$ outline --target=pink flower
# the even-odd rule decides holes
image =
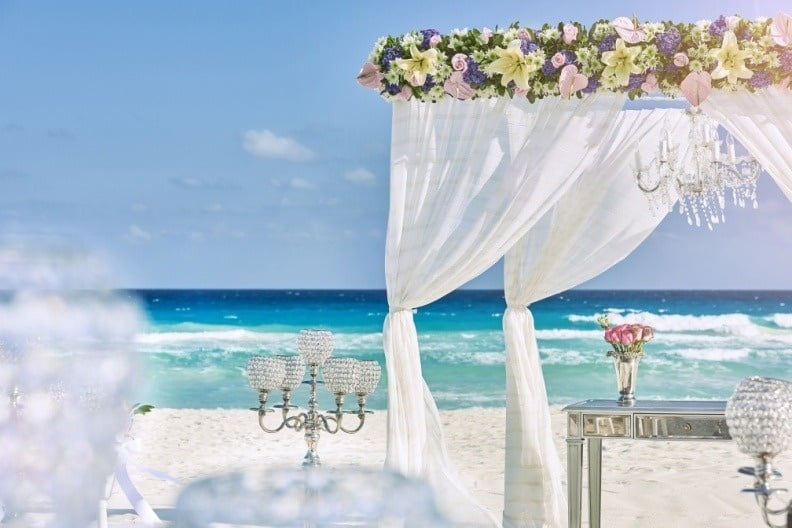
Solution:
[[[434,48],[442,42],[442,37],[439,35],[434,35],[430,37],[429,43],[430,47]]]
[[[566,45],[571,44],[577,38],[579,30],[578,27],[572,24],[566,24],[563,28],[563,40]]]
[[[686,66],[689,62],[689,58],[684,52],[679,52],[674,55],[673,60],[674,65],[680,68]]]
[[[566,59],[565,55],[559,52],[558,52],[551,58],[551,62],[553,66],[557,69],[564,65],[566,61]]]
[[[526,29],[522,28],[518,30],[517,36],[519,39],[523,39],[532,40],[530,32]]]
[[[444,84],[444,88],[445,92],[454,97],[461,100],[471,99],[475,94],[475,90],[463,80],[463,72],[457,71],[452,73],[448,80]]]
[[[645,82],[642,83],[641,87],[644,92],[648,93],[652,93],[658,89],[658,81],[654,73],[648,73],[646,77]]]
[[[468,67],[467,59],[467,55],[460,53],[458,53],[453,56],[451,61],[453,69],[457,71],[465,72]]]
[[[643,325],[637,324],[633,324],[632,326],[631,324],[631,329],[635,342],[639,342],[643,340],[643,332],[644,328]]]
[[[643,341],[646,342],[650,341],[654,336],[653,329],[652,327],[648,326],[644,326],[643,329]]]
[[[406,85],[404,85],[401,90],[399,94],[396,95],[397,99],[405,101],[409,100],[412,97],[413,93],[413,89]]]
[[[615,331],[617,327],[610,327],[605,330],[604,335],[604,340],[609,343],[612,344],[618,343],[619,339],[616,335]]]
[[[483,42],[483,43],[487,44],[492,36],[492,30],[486,27],[484,27],[481,32],[481,38]]]
[[[627,346],[631,345],[635,342],[635,338],[630,325],[625,325],[617,326],[618,330],[619,340],[621,344]]]
[[[584,88],[588,85],[588,77],[580,73],[575,65],[566,65],[561,71],[559,78],[559,90],[562,97],[569,99],[571,95]]]
[[[727,25],[729,30],[735,30],[738,24],[741,19],[742,18],[736,15],[732,15],[727,17],[726,18]]]
[[[381,73],[379,66],[369,62],[364,65],[357,76],[358,83],[365,87],[376,89],[380,88],[382,80],[384,79],[384,74]]]
[[[789,88],[792,83],[792,77],[789,76],[785,78],[778,85],[782,88]]]

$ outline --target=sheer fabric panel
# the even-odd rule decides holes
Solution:
[[[752,93],[715,91],[702,103],[701,108],[712,117],[740,142],[773,178],[788,198],[792,201],[792,90],[771,86],[764,90]]]
[[[505,285],[507,309],[504,315],[504,330],[506,349],[507,396],[504,527],[560,527],[566,525],[566,502],[561,483],[563,471],[553,440],[547,399],[532,316],[527,305],[573,287],[601,273],[626,257],[654,230],[664,216],[653,213],[647,199],[637,187],[633,174],[635,149],[640,148],[644,160],[654,155],[664,128],[669,127],[675,140],[684,142],[688,132],[687,121],[681,110],[622,111],[614,120],[615,126],[604,134],[605,139],[597,151],[597,163],[577,180],[548,213],[507,253],[505,261]]]
[[[581,100],[550,99],[531,104],[524,100],[495,99],[468,101],[447,99],[433,105],[414,101],[394,103],[391,160],[391,198],[386,247],[386,281],[390,311],[384,322],[383,339],[389,384],[387,466],[398,471],[426,478],[432,483],[442,510],[462,525],[500,525],[493,515],[476,505],[465,486],[461,484],[448,454],[436,405],[421,375],[420,354],[412,310],[442,297],[491,267],[520,238],[597,159],[592,149],[612,126],[625,98],[623,94],[594,94]]]

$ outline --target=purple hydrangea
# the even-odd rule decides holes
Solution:
[[[385,91],[391,95],[396,95],[400,93],[401,92],[401,88],[398,84],[394,84],[388,83],[385,87]]]
[[[542,73],[546,76],[550,76],[554,75],[557,70],[550,60],[546,60],[543,65],[541,69]]]
[[[656,39],[658,50],[662,53],[670,56],[676,53],[681,42],[681,34],[676,27],[672,27],[667,31],[656,35]]]
[[[439,31],[435,29],[425,29],[419,31],[423,36],[423,40],[421,46],[424,49],[428,49],[430,46],[430,39],[436,35],[440,35]]]
[[[572,64],[576,64],[577,60],[576,54],[570,51],[566,50],[562,50],[561,52],[565,57],[565,65]]]
[[[722,15],[710,24],[709,29],[709,34],[718,37],[722,37],[724,33],[728,30],[728,24],[724,16]]]
[[[765,88],[773,83],[773,77],[770,73],[763,71],[755,71],[749,80],[751,86],[757,89]]]
[[[427,92],[436,85],[432,75],[427,75],[425,81],[425,82],[422,87],[423,91]]]
[[[527,39],[520,39],[521,41],[520,47],[523,54],[526,55],[538,49],[538,46],[533,42]]]
[[[606,35],[601,41],[598,47],[600,53],[613,50],[615,47],[616,42],[618,37],[615,35]]]
[[[792,71],[792,50],[788,49],[782,52],[779,58],[781,67],[786,71]]]
[[[486,74],[479,69],[479,64],[468,56],[467,61],[467,68],[463,75],[463,80],[468,84],[472,86],[482,85],[486,79]]]
[[[380,61],[381,66],[385,68],[389,68],[392,61],[403,56],[401,48],[393,46],[395,47],[388,47],[383,50],[382,57]]]
[[[587,94],[592,93],[594,93],[597,89],[599,84],[597,79],[593,76],[589,78],[588,85],[580,91]]]
[[[630,74],[629,80],[627,86],[622,89],[625,91],[629,91],[634,90],[640,88],[642,84],[646,81],[646,75],[640,74]]]
[[[742,28],[737,36],[739,40],[752,40],[753,38],[753,34],[747,25]]]

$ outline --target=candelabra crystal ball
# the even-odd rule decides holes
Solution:
[[[725,414],[730,434],[735,441],[740,451],[755,457],[763,457],[772,458],[787,448],[792,441],[792,383],[779,379],[759,377],[749,377],[742,380],[727,403]]]
[[[311,365],[323,365],[325,361],[332,353],[334,345],[334,340],[332,332],[323,330],[312,330],[301,330],[297,339],[297,347],[300,355],[306,364]]]

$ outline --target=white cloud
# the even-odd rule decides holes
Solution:
[[[128,230],[127,235],[130,240],[137,241],[147,241],[151,239],[151,233],[142,228],[135,224],[130,225]]]
[[[370,171],[364,168],[358,168],[344,174],[344,178],[348,181],[355,184],[371,186],[376,184],[376,176]]]
[[[244,132],[243,137],[243,148],[248,152],[256,156],[267,158],[285,159],[291,161],[307,161],[313,159],[314,155],[313,151],[291,138],[278,136],[269,130],[249,130]]]
[[[297,177],[292,179],[290,183],[291,187],[296,188],[294,189],[311,190],[316,189],[316,185],[314,183],[302,178]]]

